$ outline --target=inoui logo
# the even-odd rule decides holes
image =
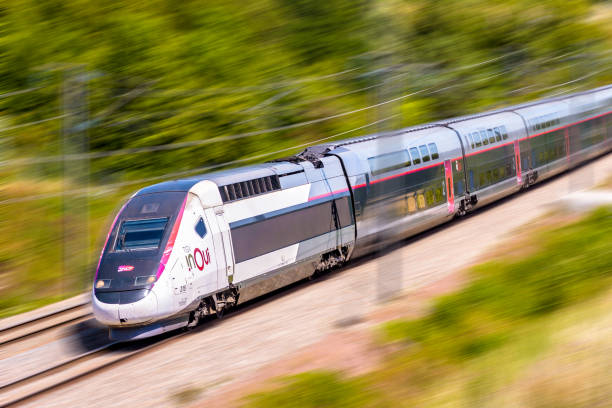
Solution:
[[[210,263],[210,255],[208,247],[204,252],[198,248],[194,248],[194,253],[185,256],[187,264],[190,271],[195,265],[200,271],[204,270],[204,267]]]

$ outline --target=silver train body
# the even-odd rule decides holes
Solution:
[[[394,240],[398,240],[443,223],[612,150],[612,85],[581,93],[421,126],[315,146],[287,159],[163,183],[144,188],[131,197],[118,214],[110,230],[100,258],[93,287],[93,311],[98,321],[110,327],[110,338],[130,341],[197,323],[204,315],[221,314],[228,308],[340,264]]]

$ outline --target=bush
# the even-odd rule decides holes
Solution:
[[[396,321],[386,324],[385,331],[388,339],[416,342],[439,357],[458,361],[482,354],[496,347],[512,337],[512,330],[519,322],[538,318],[561,308],[587,299],[612,283],[612,246],[610,238],[612,231],[612,208],[596,210],[584,220],[564,227],[542,233],[538,240],[544,244],[541,250],[520,260],[497,260],[480,265],[473,270],[475,280],[459,292],[438,299],[429,315],[413,321]]]

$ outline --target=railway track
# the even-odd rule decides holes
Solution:
[[[180,339],[187,335],[198,333],[218,321],[215,316],[210,316],[196,327],[186,331],[177,330],[163,334],[159,336],[131,343],[110,342],[99,347],[61,361],[54,365],[16,379],[4,384],[0,384],[0,408],[14,407],[41,398],[46,394],[57,389],[79,381],[139,355]],[[251,309],[294,290],[299,287],[300,281],[283,289],[271,293],[260,299],[242,305],[235,309],[225,316],[223,320],[231,319]]]
[[[46,393],[57,388],[82,379],[97,372],[173,340],[180,338],[187,332],[167,337],[134,350],[117,353],[108,352],[114,350],[122,351],[117,348],[118,342],[108,343],[97,348],[69,358],[35,373],[17,379],[5,384],[0,385],[0,408],[16,406],[26,401],[43,396]]]
[[[140,354],[162,346],[172,347],[171,342],[179,339],[184,340],[184,335],[193,334],[200,334],[212,326],[224,323],[211,320],[188,332],[170,334],[159,340],[129,345],[108,344],[81,356],[76,356],[72,362],[65,361],[33,375],[15,380],[10,384],[0,385],[0,407],[18,406],[22,404],[41,405],[53,399],[54,391],[61,390],[62,402],[76,406],[87,404],[92,398],[91,390],[104,384],[113,387],[114,400],[138,406],[138,402],[131,400],[120,380],[114,379],[105,379],[101,374],[108,368],[117,367],[123,362],[130,365],[127,360]],[[494,220],[501,220],[501,230],[508,231],[516,225],[532,219],[527,210],[534,204],[526,204],[526,198],[518,198],[522,204],[518,207],[520,211],[516,212],[516,203],[510,208],[505,203],[518,197],[510,197],[509,199],[492,206],[488,207],[488,217]],[[225,316],[227,320],[240,315],[253,307],[261,307],[270,300],[278,303],[277,309],[282,309],[282,316],[286,315],[288,310],[293,310],[292,303],[287,303],[303,284],[297,283],[291,286],[248,303]],[[414,268],[413,272],[418,275],[433,269],[443,270],[448,264],[448,257],[461,260],[464,253],[476,250],[471,246],[465,245],[448,254],[429,257]],[[545,202],[552,200],[555,193],[567,188],[557,179],[537,187],[530,192],[531,202]],[[469,231],[478,231],[480,223],[470,227],[474,220],[479,221],[483,216],[476,215],[459,220],[451,233],[457,243]],[[405,257],[409,259],[417,259],[418,253],[425,253],[430,246],[418,248],[425,244],[424,240],[411,240],[408,246],[405,242],[396,244],[395,249],[402,247],[409,251]],[[362,281],[365,275],[354,275],[360,267],[377,258],[373,255],[357,261],[351,274],[343,273],[342,287],[350,287],[352,280],[345,280],[349,277]],[[248,347],[263,347],[267,345],[263,340],[258,343],[253,340],[264,336],[255,329],[249,329],[249,320],[245,318],[244,325],[245,341],[254,341]],[[200,368],[189,375],[201,375],[205,378],[205,373],[211,371],[212,364],[207,365],[206,360],[194,358],[194,362]],[[150,363],[152,382],[168,373],[155,367],[156,357],[152,357]],[[206,350],[201,350],[201,354],[216,365],[228,362],[222,355],[207,354]],[[230,331],[226,336],[221,336],[215,331],[216,341],[229,342],[229,347],[235,344],[227,341],[236,335]],[[321,286],[311,288],[320,299],[326,298],[320,294],[326,285],[321,282]],[[330,308],[318,307],[323,311],[328,312],[329,316],[334,316],[338,313]],[[434,237],[438,244],[448,242],[448,237]],[[305,311],[296,308],[297,312],[289,317],[294,320]],[[490,240],[499,234],[485,233],[486,239]],[[237,348],[237,354],[232,354],[231,358],[244,358]],[[280,314],[271,311],[271,319],[279,318]],[[89,390],[89,394],[83,395],[80,385]],[[468,265],[470,261],[468,256],[460,265]],[[309,330],[320,330],[320,326],[313,325]],[[326,279],[336,274],[323,276],[319,281]],[[307,321],[298,320],[299,324],[307,325]],[[70,385],[80,384],[76,391]],[[181,343],[180,348],[190,347]],[[161,394],[170,392],[165,388]],[[465,227],[457,228],[460,222]],[[102,395],[108,396],[107,392],[103,390]],[[433,234],[430,230],[426,236]]]
[[[10,343],[14,343],[33,336],[41,334],[49,330],[58,328],[84,320],[93,316],[90,310],[89,303],[85,302],[45,314],[23,322],[19,322],[0,328],[0,346],[4,346]]]

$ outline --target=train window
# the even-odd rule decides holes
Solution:
[[[494,130],[496,141],[501,141],[502,139],[501,131],[499,127],[496,127],[492,130]]]
[[[423,209],[426,207],[426,203],[424,195],[422,191],[421,191],[417,193],[417,201],[418,207],[419,209]]]
[[[412,161],[415,165],[421,163],[421,159],[417,148],[413,147],[414,148],[410,148],[410,156],[412,157]]]
[[[411,165],[410,157],[407,150],[400,150],[402,151],[385,154],[378,156],[369,158],[368,161],[372,174],[377,175],[391,171],[407,167]]]
[[[491,144],[495,143],[496,140],[495,139],[494,133],[492,129],[487,129],[487,133],[488,135],[489,141]]]
[[[434,143],[429,143],[428,145],[432,160],[438,159],[439,157],[439,156],[436,144]]]
[[[126,220],[120,226],[115,247],[115,250],[150,249],[158,249],[168,220],[167,216],[166,218],[145,219],[137,220]]]
[[[412,194],[408,196],[407,205],[408,203],[408,212],[410,212],[411,213],[416,211],[417,209],[416,201],[414,195]]]
[[[196,233],[201,237],[199,238],[204,238],[207,232],[207,230],[204,222],[202,218],[203,217],[200,217],[198,222],[195,227],[195,228]]]
[[[444,201],[443,192],[442,187],[437,187],[435,191],[435,199],[436,203],[440,203]]]
[[[472,149],[475,147],[474,141],[472,137],[472,134],[470,133],[467,134],[467,139],[468,139]]]
[[[495,183],[496,182],[500,179],[499,169],[498,168],[494,168],[492,171],[492,179]]]
[[[432,206],[433,206],[435,202],[434,199],[434,193],[432,189],[427,189],[425,193],[425,198],[427,206],[431,207]]]
[[[487,173],[483,172],[479,174],[479,186],[482,187],[486,185],[486,174]]]
[[[480,147],[482,144],[480,138],[480,136],[478,132],[473,132],[472,134],[475,144],[476,147]]]
[[[481,140],[482,140],[483,145],[488,145],[488,140],[487,135],[485,130],[480,130],[479,132]]]
[[[502,125],[499,127],[502,135],[502,138],[505,140],[509,138],[508,133],[506,127],[503,125]]]
[[[430,160],[430,157],[428,149],[426,145],[420,145],[419,147],[423,162],[426,162]]]

